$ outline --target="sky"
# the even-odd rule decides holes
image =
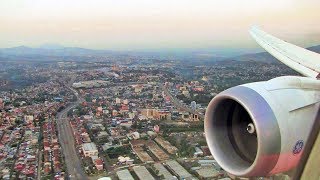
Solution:
[[[65,46],[80,47],[96,49],[126,50],[192,48],[198,49],[205,48],[258,48],[248,33],[249,28],[254,25],[278,37],[301,46],[310,46],[320,44],[320,0],[211,0],[90,0],[0,0],[0,48],[13,47],[23,45],[35,47],[45,44],[59,44]]]

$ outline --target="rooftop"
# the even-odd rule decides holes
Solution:
[[[155,163],[154,166],[159,172],[160,175],[163,175],[164,179],[172,179],[173,177],[173,175],[160,163]]]
[[[195,171],[200,175],[198,176],[201,176],[203,178],[215,178],[221,174],[212,167],[210,168],[202,168]]]
[[[170,169],[171,169],[180,177],[178,178],[191,179],[192,177],[192,175],[184,168],[176,161],[174,160],[168,160],[170,161],[166,161],[166,163]]]
[[[97,148],[95,144],[96,143],[90,142],[92,143],[85,143],[82,145],[85,152],[86,151],[96,151],[97,149]]]
[[[133,169],[136,174],[139,178],[139,179],[144,180],[154,180],[154,178],[147,169],[143,166],[136,166],[134,167],[133,168]]]
[[[130,173],[127,169],[125,169],[123,170],[117,171],[116,173],[119,179],[120,180],[134,180],[134,179]]]

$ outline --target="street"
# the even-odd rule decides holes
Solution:
[[[87,176],[82,167],[82,163],[77,154],[74,141],[73,134],[70,124],[67,118],[67,115],[68,111],[74,108],[83,101],[78,97],[78,93],[74,90],[70,88],[74,93],[77,97],[77,101],[68,105],[66,108],[57,114],[57,123],[59,140],[61,144],[63,152],[65,157],[65,161],[69,175],[70,180],[71,179],[88,179]]]

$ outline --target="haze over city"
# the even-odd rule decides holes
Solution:
[[[303,46],[315,45],[320,39],[320,27],[319,23],[320,15],[318,11],[320,2],[315,0],[300,1],[296,0],[263,0],[257,1],[249,0],[237,1],[229,0],[209,1],[184,0],[174,1],[166,0],[158,1],[138,0],[134,1],[124,0],[99,0],[89,1],[83,0],[59,1],[47,0],[1,0],[0,5],[0,21],[2,25],[0,31],[0,48],[14,47],[22,45],[36,47],[45,44],[59,44],[65,46],[80,47],[96,49],[126,50],[192,48],[257,48],[257,46],[249,36],[247,32],[252,25],[257,25],[272,33],[276,32],[278,36]]]

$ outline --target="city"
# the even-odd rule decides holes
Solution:
[[[205,141],[203,129],[204,112],[209,101],[218,93],[224,89],[245,82],[269,79],[278,75],[294,73],[283,65],[276,63],[254,62],[246,61],[240,62],[226,61],[216,62],[209,66],[199,64],[183,66],[181,61],[158,61],[157,63],[146,60],[142,63],[139,59],[128,58],[121,61],[112,60],[101,62],[93,60],[89,62],[66,61],[38,62],[27,62],[22,66],[19,61],[4,61],[1,72],[1,78],[9,83],[3,84],[0,95],[1,139],[1,164],[0,171],[3,179],[21,178],[46,179],[96,179],[102,177],[108,177],[115,179],[170,179],[178,178],[191,179],[228,178],[228,174],[222,170],[212,157]],[[20,79],[33,82],[29,84],[20,84]],[[15,77],[16,72],[22,71],[22,77]],[[254,72],[253,69],[262,69]]]

